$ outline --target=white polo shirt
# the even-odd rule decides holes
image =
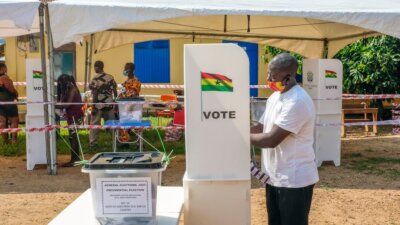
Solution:
[[[273,186],[280,187],[301,188],[316,183],[319,179],[313,146],[314,139],[315,111],[314,105],[311,98],[299,85],[295,85],[288,91],[284,93],[274,92],[270,97],[267,102],[265,111],[259,122],[264,125],[264,133],[269,133],[274,124],[285,130],[289,131],[292,133],[282,141],[279,145],[274,148],[264,148],[262,151],[262,168],[270,177],[268,183]]]

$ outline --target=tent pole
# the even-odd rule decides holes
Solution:
[[[88,77],[88,56],[89,52],[88,54],[89,46],[88,41],[85,41],[85,70],[84,85],[84,93],[85,93],[87,89]]]
[[[89,66],[88,71],[88,82],[90,82],[91,78],[92,62],[93,46],[94,39],[94,35],[92,34],[91,33],[90,46],[89,53],[88,68]]]
[[[227,15],[224,15],[224,30],[223,28],[225,34],[227,31]]]
[[[201,32],[183,31],[156,30],[134,29],[110,29],[105,31],[128,32],[137,33],[164,34],[181,35],[194,36],[192,35],[200,36],[223,37],[246,38],[272,39],[300,40],[309,41],[325,41],[327,38],[313,38],[301,37],[279,36],[270,35],[252,34],[242,34],[226,33],[224,30],[224,33]],[[328,41],[334,41],[347,39],[352,38],[364,37],[368,35],[379,35],[379,33],[374,31],[364,32],[357,34],[338,37],[328,39]],[[248,26],[247,31],[250,32],[250,18],[248,18]]]
[[[44,8],[45,9],[46,23],[48,43],[48,53],[49,65],[49,69],[48,86],[49,84],[48,93],[50,102],[55,102],[55,98],[54,81],[55,83],[53,56],[54,51],[53,46],[53,42],[50,24],[49,15],[49,11],[47,3]],[[50,150],[51,162],[50,175],[56,175],[57,173],[56,156],[57,158],[56,145],[56,135],[55,130],[49,131],[50,145]],[[50,114],[49,119],[50,125],[56,125],[55,120],[55,104],[48,104]]]
[[[44,102],[48,102],[47,88],[47,79],[46,62],[45,41],[44,20],[44,5],[42,2],[39,7],[39,12],[40,34],[40,40],[41,64],[43,77],[42,78],[42,82],[43,100]],[[52,168],[51,158],[50,143],[49,131],[47,129],[45,132],[45,146],[46,150],[47,168],[48,174],[51,174]],[[44,123],[46,126],[49,125],[48,105],[44,103],[43,107],[44,111]]]
[[[323,59],[327,59],[328,57],[328,49],[329,47],[328,46],[329,42],[326,38],[324,41],[324,45],[322,53],[322,57]]]
[[[322,41],[325,39],[323,38],[315,38],[297,37],[279,36],[267,35],[245,34],[222,33],[203,32],[181,31],[158,30],[133,29],[108,29],[110,30],[105,30],[108,31],[124,32],[141,33],[145,33],[164,34],[181,35],[194,36],[192,35],[199,36],[221,37],[227,37],[246,38],[250,38],[271,39],[280,39],[295,40]],[[247,28],[250,30],[250,27]]]

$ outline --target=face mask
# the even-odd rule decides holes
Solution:
[[[285,88],[285,84],[284,86],[283,81],[287,81],[289,78],[290,77],[287,77],[285,78],[281,81],[273,82],[275,81],[267,81],[267,85],[274,91],[278,92],[282,92]]]
[[[282,92],[283,91],[285,87],[282,83],[281,81],[277,82],[267,81],[267,84],[271,90],[278,92]]]
[[[123,73],[124,76],[128,76],[129,75],[129,71],[128,70],[124,70]]]

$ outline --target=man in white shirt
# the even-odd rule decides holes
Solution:
[[[251,127],[251,143],[256,146],[262,148],[262,157],[263,171],[270,176],[266,189],[267,205],[268,217],[269,225],[308,225],[308,217],[311,205],[314,184],[319,180],[318,172],[315,160],[313,145],[314,138],[313,133],[315,121],[315,109],[311,98],[296,82],[295,78],[298,65],[297,61],[294,57],[287,53],[283,53],[273,58],[269,64],[268,71],[268,85],[274,92],[267,101],[266,109],[258,124]]]

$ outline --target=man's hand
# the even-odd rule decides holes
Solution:
[[[263,124],[256,122],[251,122],[250,132],[251,134],[262,133],[263,131]]]

